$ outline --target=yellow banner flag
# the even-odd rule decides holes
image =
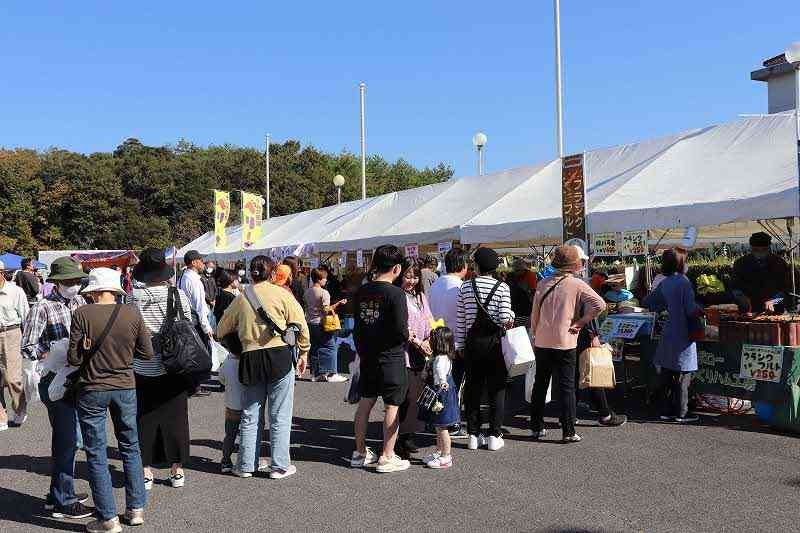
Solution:
[[[218,251],[225,249],[227,246],[227,236],[225,230],[230,214],[230,193],[225,191],[214,190],[214,220],[215,242],[215,250]]]
[[[259,195],[249,193],[242,191],[242,245],[245,250],[253,246],[261,236],[261,229],[264,199]]]

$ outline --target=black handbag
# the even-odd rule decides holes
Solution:
[[[153,342],[154,350],[161,354],[163,364],[168,373],[179,375],[197,374],[210,372],[212,365],[211,353],[201,338],[192,322],[185,319],[178,289],[170,286],[168,293],[167,316],[159,333],[153,336]]]

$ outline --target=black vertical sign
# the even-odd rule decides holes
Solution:
[[[566,156],[562,160],[562,214],[563,236],[564,241],[574,238],[580,238],[587,242],[585,214],[585,188],[583,158],[582,154]]]

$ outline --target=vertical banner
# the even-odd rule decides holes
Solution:
[[[363,250],[357,250],[356,253],[356,265],[359,269],[364,267],[364,261]]]
[[[242,245],[243,249],[249,249],[257,242],[261,235],[261,228],[264,200],[260,195],[249,193],[242,191]]]
[[[345,251],[340,253],[339,258],[339,263],[340,267],[345,268],[347,265],[347,252]]]
[[[419,248],[418,244],[410,244],[405,246],[405,256],[407,257],[416,259],[419,258]]]
[[[582,153],[562,158],[562,206],[563,240],[566,241],[573,238],[579,238],[586,241],[585,198],[585,188],[583,158]]]
[[[227,247],[227,235],[225,230],[230,214],[230,193],[225,191],[214,190],[214,220],[215,242],[215,251],[219,251]]]

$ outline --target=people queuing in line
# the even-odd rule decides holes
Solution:
[[[81,428],[91,490],[97,519],[86,526],[88,533],[122,532],[115,501],[111,476],[108,466],[106,421],[110,412],[118,449],[123,464],[126,505],[124,521],[133,526],[144,524],[144,509],[147,498],[137,428],[137,394],[133,368],[134,358],[145,360],[151,359],[153,355],[151,336],[138,309],[132,306],[117,303],[117,296],[125,294],[117,271],[103,267],[91,270],[88,285],[80,292],[94,304],[80,307],[72,315],[68,357],[69,365],[79,368],[72,376],[78,418]]]
[[[264,470],[270,479],[284,479],[298,472],[289,455],[296,377],[309,368],[315,381],[339,382],[333,330],[324,327],[324,319],[347,301],[332,302],[327,286],[330,269],[311,269],[311,287],[297,300],[298,262],[290,257],[281,266],[266,256],[256,256],[249,265],[253,284],[238,286],[240,276],[206,261],[194,250],[185,255],[187,268],[177,288],[170,285],[174,272],[160,249],[146,249],[133,271],[134,288],[125,305],[116,301],[125,292],[116,271],[98,267],[87,274],[69,257],[54,261],[49,279],[57,288],[28,312],[26,295],[16,286],[0,282],[0,371],[15,413],[24,412],[23,399],[15,399],[16,382],[9,361],[10,336],[18,335],[21,353],[29,359],[45,359],[56,342],[70,339],[65,362],[78,368],[73,385],[77,403],[49,397],[49,389],[61,367],[44,374],[38,388],[52,427],[53,468],[46,507],[57,518],[90,517],[86,494],[75,494],[74,469],[76,449],[86,449],[96,519],[87,526],[88,531],[121,531],[108,472],[105,428],[109,410],[125,471],[126,509],[122,519],[130,525],[142,524],[148,491],[153,489],[156,465],[170,465],[167,484],[175,489],[186,486],[184,467],[190,460],[189,398],[196,387],[191,378],[166,371],[161,342],[166,322],[175,319],[193,320],[208,338],[238,337],[242,351],[232,351],[218,371],[226,392],[220,471],[247,479]],[[451,438],[468,437],[467,449],[502,450],[507,374],[500,338],[516,322],[511,287],[498,279],[499,255],[485,246],[473,253],[474,275],[469,279],[469,254],[455,247],[444,256],[445,273],[425,289],[425,263],[404,256],[396,246],[385,245],[373,251],[369,281],[359,286],[352,281],[353,335],[359,363],[358,402],[354,419],[355,448],[349,461],[352,468],[374,467],[379,474],[408,470],[411,456],[419,451],[414,437],[426,422],[436,431],[436,449],[421,459],[431,469],[446,469],[454,465]],[[597,316],[606,308],[603,299],[584,281],[587,256],[578,246],[560,246],[553,253],[554,274],[532,288],[530,318],[536,361],[530,423],[533,439],[544,438],[544,399],[552,376],[561,412],[562,441],[576,443],[576,360],[578,351],[598,343]],[[688,386],[698,358],[691,334],[698,310],[685,270],[686,254],[670,249],[663,254],[663,282],[643,303],[654,310],[671,312],[655,361],[660,368],[666,397],[661,418],[685,423],[695,419],[688,411]],[[369,417],[379,397],[384,401],[382,448],[367,447]],[[627,420],[611,411],[604,391],[590,391],[602,426],[620,426]],[[213,312],[211,321],[203,269],[214,268]],[[270,463],[260,461],[264,416],[269,427]],[[482,429],[481,406],[486,397],[489,404],[488,430]],[[459,393],[463,383],[467,430],[462,425]],[[528,281],[521,268],[509,282]],[[240,452],[233,457],[237,438]]]
[[[421,284],[423,292],[428,295],[431,287],[439,277],[438,272],[437,274],[438,261],[437,257],[431,254],[428,254],[421,260],[420,271]]]
[[[5,279],[5,265],[0,261],[0,431],[8,430],[9,424],[7,407],[11,407],[14,413],[12,425],[20,426],[26,421],[27,403],[23,382],[21,346],[22,334],[21,328],[29,312],[29,301],[23,289]],[[8,404],[5,396],[8,395]]]
[[[153,466],[163,464],[171,465],[167,480],[171,487],[182,488],[186,482],[183,465],[190,460],[188,400],[193,385],[185,376],[167,372],[163,362],[160,343],[156,341],[153,356],[147,360],[136,359],[133,364],[135,376],[137,403],[137,421],[146,490],[152,490],[155,480]],[[131,300],[132,305],[138,308],[151,335],[157,339],[169,317],[170,302],[179,318],[191,321],[191,303],[184,291],[170,286],[173,271],[167,262],[162,250],[151,248],[143,251],[133,273],[136,283]],[[178,314],[177,303],[182,314]]]
[[[216,324],[216,315],[214,314],[215,302],[217,291],[216,275],[217,266],[215,261],[210,260],[205,262],[204,268],[201,274],[201,282],[202,282],[205,294],[205,299],[209,312],[209,322],[212,326],[212,330]]]
[[[475,450],[485,445],[491,451],[500,450],[504,445],[502,426],[505,409],[505,400],[508,374],[502,352],[501,339],[504,330],[513,325],[514,315],[511,309],[510,288],[493,276],[499,265],[499,255],[491,248],[479,248],[474,255],[477,276],[461,285],[459,294],[455,335],[456,348],[463,351],[466,367],[466,379],[465,390],[468,433],[468,449]],[[489,408],[489,423],[488,438],[481,430],[480,404],[484,393],[488,394]]]
[[[543,421],[545,402],[548,386],[552,377],[557,389],[561,413],[562,441],[566,443],[580,442],[581,438],[575,431],[576,409],[576,373],[578,336],[582,330],[607,307],[604,301],[585,281],[574,275],[582,270],[583,266],[581,255],[575,246],[563,245],[554,250],[552,264],[557,272],[540,283],[534,299],[531,317],[531,327],[536,360],[536,374],[531,401],[531,417],[530,421],[532,436],[536,439],[543,438],[547,434]]]
[[[433,318],[428,301],[423,289],[420,263],[414,258],[404,258],[400,275],[395,282],[405,293],[408,319],[409,341],[406,347],[406,366],[408,377],[407,396],[400,409],[400,419],[399,436],[396,449],[401,458],[408,459],[419,450],[414,438],[416,433],[422,430],[423,426],[418,417],[418,405],[417,400],[424,386],[424,372],[426,364],[432,353],[429,340]]]
[[[239,434],[240,440],[240,452],[234,474],[244,478],[251,477],[257,468],[263,425],[259,423],[261,410],[265,410],[270,436],[270,452],[269,478],[283,479],[296,473],[296,467],[292,464],[289,451],[294,398],[295,372],[303,373],[307,364],[310,345],[308,327],[302,308],[291,293],[271,283],[276,261],[264,256],[257,256],[251,260],[250,268],[253,284],[243,289],[244,293],[237,297],[223,316],[216,335],[223,337],[232,332],[237,332],[242,345],[242,352],[239,364],[239,377],[243,391],[242,411]],[[296,346],[287,336],[280,333],[292,327],[296,328]]]
[[[307,323],[310,329],[311,345],[309,356],[310,368],[313,381],[337,383],[344,382],[348,379],[338,373],[338,359],[335,347],[335,336],[339,331],[327,331],[324,322],[327,316],[336,313],[339,307],[347,303],[346,299],[332,303],[330,294],[326,287],[328,280],[328,271],[321,269],[312,269],[311,274],[312,286],[305,291],[304,297]]]

